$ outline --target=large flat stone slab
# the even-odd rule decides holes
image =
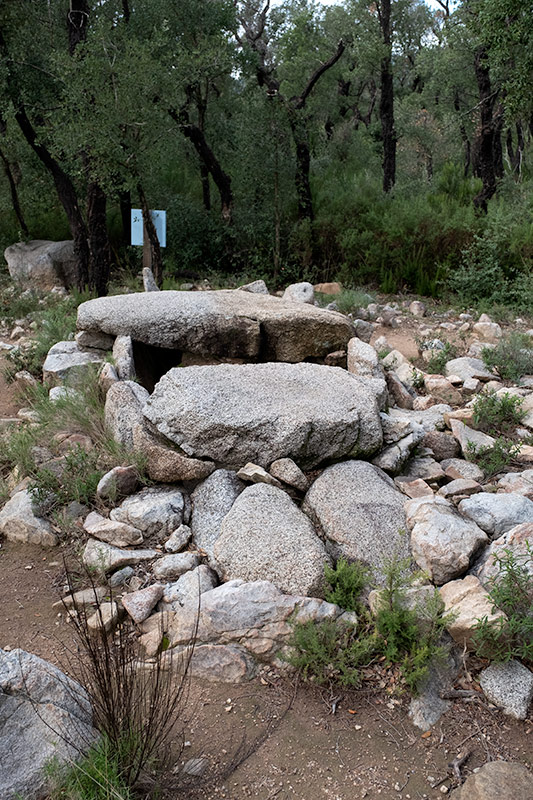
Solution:
[[[336,350],[343,349],[355,333],[350,321],[341,314],[312,306],[288,301],[275,297],[236,290],[192,292],[169,291],[137,293],[98,298],[81,304],[78,309],[78,329],[115,335],[128,335],[134,340],[148,345],[221,358],[241,358],[246,360],[299,362],[309,358],[320,358]]]
[[[311,468],[325,461],[375,452],[382,444],[382,432],[377,403],[372,390],[365,381],[339,368],[308,363],[294,364],[268,363],[236,365],[229,364],[171,369],[159,382],[143,409],[144,416],[162,435],[178,446],[188,456],[211,459],[221,466],[237,469],[250,461],[266,468],[275,460],[290,456],[300,467]]]

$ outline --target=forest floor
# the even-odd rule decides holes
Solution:
[[[390,685],[375,684],[361,691],[320,689],[296,684],[272,671],[248,683],[235,685],[191,682],[183,726],[187,745],[181,759],[205,757],[207,766],[198,795],[204,800],[257,798],[261,800],[378,800],[416,800],[443,797],[460,783],[448,765],[466,752],[470,754],[462,769],[462,779],[490,759],[518,760],[533,769],[533,715],[521,723],[505,716],[478,697],[457,700],[430,733],[423,734],[408,719],[409,696],[390,693]],[[53,605],[62,594],[64,579],[62,552],[3,541],[0,546],[0,648],[20,648],[33,652],[69,672],[67,653],[77,653],[73,629]],[[385,334],[391,346],[409,357],[417,356],[416,332],[424,321],[410,318],[397,329],[379,328],[374,337]],[[0,357],[0,418],[14,415],[20,406],[13,387],[2,379]]]

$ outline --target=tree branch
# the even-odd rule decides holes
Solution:
[[[342,40],[340,40],[335,54],[326,62],[320,65],[311,77],[302,93],[298,96],[291,98],[294,108],[299,110],[304,107],[306,101],[311,92],[318,81],[325,72],[335,65],[342,55],[345,49],[345,46]]]

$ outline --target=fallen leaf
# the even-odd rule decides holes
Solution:
[[[421,736],[421,738],[425,739],[429,738],[432,734],[431,735],[431,731],[425,731]]]

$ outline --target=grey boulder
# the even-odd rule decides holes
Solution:
[[[381,582],[386,561],[397,553],[402,557],[408,555],[407,537],[399,535],[405,530],[404,497],[396,488],[393,482],[381,469],[363,461],[351,460],[328,467],[312,485],[305,497],[302,509],[315,523],[325,538],[328,551],[336,559],[340,557],[364,562],[374,569],[376,579]]]
[[[485,695],[489,701],[502,708],[504,713],[517,719],[526,719],[533,696],[533,673],[522,664],[514,659],[504,663],[493,663],[481,672],[479,681]]]
[[[11,541],[41,545],[46,547],[58,545],[58,540],[50,524],[46,519],[39,517],[34,509],[32,494],[26,489],[13,495],[0,512],[0,533]]]
[[[229,470],[219,469],[214,472],[204,481],[196,487],[191,497],[192,504],[191,525],[193,541],[197,548],[205,552],[211,564],[215,567],[214,556],[214,546],[220,534],[223,519],[230,510],[236,499],[245,487],[244,483],[237,478],[236,473]]]
[[[120,381],[109,386],[106,397],[104,417],[106,425],[116,441],[129,451],[134,450],[134,441],[133,436],[134,426],[142,422],[142,408],[149,396],[148,391],[138,384],[132,381]]]
[[[267,469],[271,461],[290,456],[300,467],[311,468],[324,461],[353,455],[373,453],[381,446],[382,431],[375,395],[364,380],[356,377],[339,368],[307,363],[293,364],[267,363],[235,365],[226,364],[170,370],[159,382],[143,408],[144,416],[160,433],[192,457],[212,459],[222,466],[238,469],[249,461]]]
[[[19,242],[6,248],[4,255],[11,278],[26,288],[34,288],[47,291],[59,286],[69,288],[76,285],[78,276],[77,262],[72,241],[31,240],[27,242]]]
[[[43,381],[52,386],[68,381],[72,383],[82,381],[88,370],[102,364],[105,358],[105,352],[94,349],[82,350],[75,341],[64,341],[54,344],[49,350],[43,366]]]
[[[316,534],[310,521],[283,490],[264,484],[256,484],[245,489],[239,496],[222,522],[221,533],[214,547],[214,556],[222,577],[226,580],[238,578],[248,581],[267,579],[285,593],[309,596],[323,596],[325,588],[324,564],[331,562],[323,544]]]
[[[0,796],[5,800],[38,800],[47,794],[46,766],[54,757],[61,765],[73,763],[95,740],[96,732],[92,726],[92,716],[89,700],[83,688],[51,664],[30,653],[18,649],[8,652],[0,649],[0,765]]]
[[[459,504],[459,511],[465,516],[472,520],[491,536],[500,536],[518,525],[525,523],[533,523],[533,502],[522,495],[510,493],[502,494],[493,494],[486,492],[482,492],[462,500]]]
[[[136,494],[126,498],[119,507],[112,510],[109,519],[124,523],[140,530],[147,535],[156,534],[166,534],[167,536],[185,522],[186,506],[184,495],[178,488],[170,486],[161,486],[157,487],[149,487]]]

